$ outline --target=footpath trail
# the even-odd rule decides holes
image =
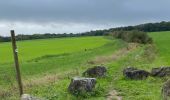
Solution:
[[[127,47],[125,48],[123,48],[115,52],[111,55],[107,56],[100,56],[95,58],[97,59],[93,59],[95,60],[89,62],[89,64],[102,64],[111,62],[115,60],[117,60],[124,56],[125,56],[129,53],[133,51],[139,47],[139,44],[133,43],[129,43]],[[106,100],[122,100],[122,98],[119,94],[115,89],[111,90],[110,89],[110,93],[109,91],[106,97]]]
[[[113,90],[109,92],[107,96],[107,100],[122,100],[122,99],[121,95],[120,97],[116,90]]]

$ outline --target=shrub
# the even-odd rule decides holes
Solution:
[[[143,44],[152,43],[152,38],[150,38],[146,32],[139,31],[135,30],[131,31],[115,31],[111,33],[112,36],[116,38],[121,39],[127,42],[132,42],[139,43]]]

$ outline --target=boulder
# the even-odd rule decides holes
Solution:
[[[170,80],[169,80],[163,84],[162,90],[162,94],[163,100],[170,100]]]
[[[83,76],[97,77],[104,77],[105,76],[107,71],[106,67],[102,66],[95,66],[95,67],[87,69],[83,74]]]
[[[127,67],[129,68],[125,68],[123,71],[123,74],[126,78],[138,80],[145,79],[150,75],[150,73],[144,70],[140,70],[133,67]]]
[[[154,76],[162,77],[166,76],[170,76],[170,67],[161,67],[159,68],[153,68],[151,72],[151,75]]]
[[[24,94],[21,96],[21,100],[42,100],[44,99],[40,99],[32,96],[28,94]]]
[[[95,78],[82,78],[76,77],[72,79],[70,84],[68,88],[69,92],[73,94],[80,94],[86,92],[90,92],[94,89],[92,88],[95,88],[96,80]]]

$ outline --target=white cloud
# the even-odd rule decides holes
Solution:
[[[11,35],[10,34],[10,30],[15,30],[16,34],[30,34],[41,33],[39,34],[48,33],[75,33],[84,32],[92,30],[105,29],[115,27],[114,25],[110,24],[99,24],[95,25],[97,24],[85,23],[51,23],[53,22],[47,23],[32,23],[16,22],[0,22],[0,35],[7,36]]]

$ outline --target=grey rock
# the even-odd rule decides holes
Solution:
[[[28,94],[24,94],[21,96],[21,100],[42,100],[44,99],[40,99],[32,96]]]
[[[146,79],[150,74],[150,73],[144,70],[140,70],[133,67],[127,67],[129,68],[125,68],[123,71],[123,74],[126,78],[138,80]]]
[[[102,66],[95,66],[95,67],[87,69],[83,74],[83,76],[97,77],[104,77],[105,76],[107,71],[106,67]]]
[[[162,94],[163,100],[170,100],[170,80],[169,80],[163,84],[162,90]]]
[[[69,92],[73,94],[77,94],[85,92],[90,92],[95,88],[96,80],[95,78],[82,78],[76,77],[72,79],[70,84],[68,88]]]
[[[170,76],[170,67],[161,67],[159,68],[153,68],[151,72],[151,75],[154,76],[162,77],[166,76]]]

